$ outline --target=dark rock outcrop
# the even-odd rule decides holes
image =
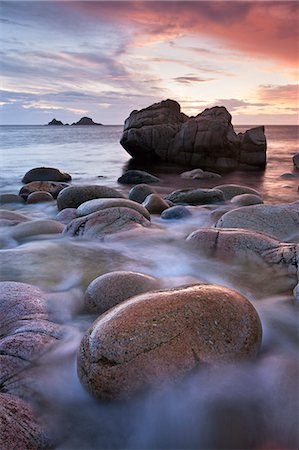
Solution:
[[[63,123],[61,121],[57,120],[54,118],[53,117],[52,121],[49,122],[48,125],[53,126],[63,126]]]
[[[72,126],[76,126],[81,125],[85,126],[86,125],[103,125],[99,123],[95,123],[92,118],[87,117],[83,117],[77,122],[72,124]]]
[[[27,184],[28,183],[35,181],[49,181],[62,182],[66,182],[71,180],[71,175],[65,172],[63,172],[56,168],[50,167],[37,167],[27,171],[22,180],[22,182]]]
[[[194,117],[189,117],[180,112],[180,105],[172,100],[166,100],[139,111],[135,109],[125,121],[121,144],[133,158],[140,159],[154,158],[191,167],[197,167],[224,170],[231,170],[239,168],[247,170],[258,169],[264,169],[266,164],[266,140],[263,126],[251,129],[237,135],[234,130],[231,121],[231,116],[225,107],[214,107],[206,110]]]

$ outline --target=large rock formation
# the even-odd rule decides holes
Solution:
[[[208,168],[222,170],[243,169],[247,170],[258,169],[264,169],[266,162],[266,140],[263,126],[258,127],[248,130],[244,133],[236,134],[231,123],[231,116],[225,107],[215,107],[208,109],[194,117],[189,117],[180,112],[180,106],[176,101],[166,100],[139,111],[134,110],[125,121],[121,144],[132,157],[140,159],[155,158],[192,167]]]

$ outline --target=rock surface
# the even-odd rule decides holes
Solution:
[[[140,170],[128,170],[128,171],[124,173],[121,177],[118,178],[118,183],[127,184],[136,184],[153,183],[157,183],[161,181],[159,178],[148,173]]]
[[[125,121],[121,144],[133,158],[142,159],[157,157],[162,160],[176,163],[192,167],[210,168],[224,170],[235,169],[239,167],[246,169],[264,169],[266,162],[266,139],[264,133],[264,127],[258,127],[247,131],[243,134],[236,134],[231,123],[231,116],[225,108],[217,106],[206,110],[194,117],[189,117],[180,112],[180,105],[172,100],[166,100],[139,111],[134,110]]]
[[[225,201],[226,200],[230,200],[237,195],[248,194],[252,194],[261,197],[260,193],[254,189],[247,186],[245,186],[234,184],[226,184],[222,185],[219,185],[214,188],[215,189],[221,190],[223,193]]]
[[[257,195],[253,194],[239,194],[241,195],[237,195],[232,198],[231,201],[232,204],[236,204],[238,206],[247,206],[257,204],[263,204],[263,201],[261,197]]]
[[[50,167],[37,167],[39,168],[34,168],[28,171],[24,176],[22,180],[22,182],[27,184],[28,183],[35,181],[47,181],[66,182],[71,180],[71,176],[67,173],[63,172],[58,169]]]
[[[175,191],[165,197],[166,200],[169,200],[174,203],[184,203],[192,205],[199,205],[211,203],[215,203],[224,201],[224,196],[221,190],[215,188],[211,189],[202,189],[199,188],[195,189],[183,189]]]
[[[18,195],[14,194],[6,193],[8,194],[0,194],[0,205],[10,203],[23,203],[24,201],[24,199]]]
[[[221,175],[211,172],[207,171],[203,171],[203,170],[198,168],[190,171],[184,172],[180,174],[181,177],[187,179],[220,179],[221,177]]]
[[[293,156],[292,160],[293,158],[293,163],[296,169],[299,169],[299,153],[297,153]]]
[[[106,186],[98,185],[82,185],[80,186],[70,186],[64,189],[58,194],[57,201],[57,206],[59,210],[67,208],[77,208],[83,203],[89,200],[100,198],[123,198],[123,195],[115,189]]]
[[[121,207],[112,207],[72,220],[65,229],[64,234],[71,236],[83,236],[87,238],[102,238],[107,235],[133,229],[141,226],[146,227],[150,227],[151,223],[141,214],[131,208]]]
[[[158,194],[151,194],[147,196],[142,205],[148,210],[150,214],[160,214],[165,210],[169,208],[169,206],[163,198]]]
[[[295,202],[290,204],[270,205],[255,205],[238,208],[228,212],[222,216],[216,224],[216,228],[240,228],[258,231],[271,235],[273,237],[282,241],[291,241],[294,239],[297,241],[299,237],[299,203]]]
[[[135,186],[134,186],[130,189],[129,194],[128,196],[130,200],[140,203],[143,203],[147,196],[153,193],[157,193],[155,189],[147,184],[142,183]]]
[[[164,220],[177,220],[186,218],[191,216],[191,213],[187,207],[183,206],[173,206],[162,212],[161,217]]]
[[[84,303],[87,310],[91,313],[97,313],[101,314],[127,299],[136,295],[153,290],[159,289],[160,283],[158,279],[149,276],[142,273],[125,271],[117,271],[105,274],[97,278],[91,282],[86,291],[84,298]]]
[[[213,285],[192,285],[185,287],[143,294],[132,298],[115,307],[99,318],[86,333],[82,340],[77,361],[78,374],[83,385],[95,396],[106,399],[127,398],[141,390],[179,380],[195,369],[206,366],[217,366],[236,361],[245,361],[255,357],[259,348],[261,339],[261,326],[259,318],[254,308],[248,300],[233,290]]]
[[[49,193],[56,199],[58,195],[61,190],[69,186],[69,184],[60,182],[42,181],[34,181],[36,182],[31,182],[22,187],[19,192],[19,196],[21,196],[25,201],[27,198],[31,193],[43,191]]]
[[[113,207],[123,207],[130,208],[137,211],[141,214],[148,220],[150,220],[150,215],[148,211],[145,207],[134,201],[128,199],[124,199],[120,198],[120,199],[103,198],[101,199],[95,199],[87,201],[80,205],[77,209],[77,216],[81,217],[92,213],[98,211]]]
[[[44,202],[54,201],[54,197],[48,192],[42,191],[38,191],[31,193],[27,198],[27,204],[32,204]]]

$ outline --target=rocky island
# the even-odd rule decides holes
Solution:
[[[101,126],[104,124],[94,122],[92,118],[87,117],[83,117],[77,122],[72,123],[72,126]],[[67,126],[70,124],[62,124],[64,123],[54,118],[53,120],[48,123],[48,125],[53,126],[63,126],[63,125]]]
[[[185,166],[224,171],[237,169],[246,170],[263,170],[266,165],[266,139],[263,126],[255,127],[243,133],[236,134],[232,124],[232,117],[225,107],[217,106],[206,109],[194,117],[189,117],[181,111],[180,105],[176,101],[167,99],[139,111],[134,110],[125,121],[123,134],[120,143],[133,158],[141,160],[156,159]]]

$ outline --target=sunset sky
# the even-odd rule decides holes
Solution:
[[[226,106],[233,116],[233,124],[297,124],[298,90],[296,82],[298,75],[298,3],[294,1],[131,1],[51,1],[13,1],[1,2],[1,76],[1,124],[44,124],[54,118],[71,123],[86,115],[103,124],[121,124],[133,109],[139,109],[168,98],[177,100],[186,114],[195,115],[207,107],[218,105]]]

